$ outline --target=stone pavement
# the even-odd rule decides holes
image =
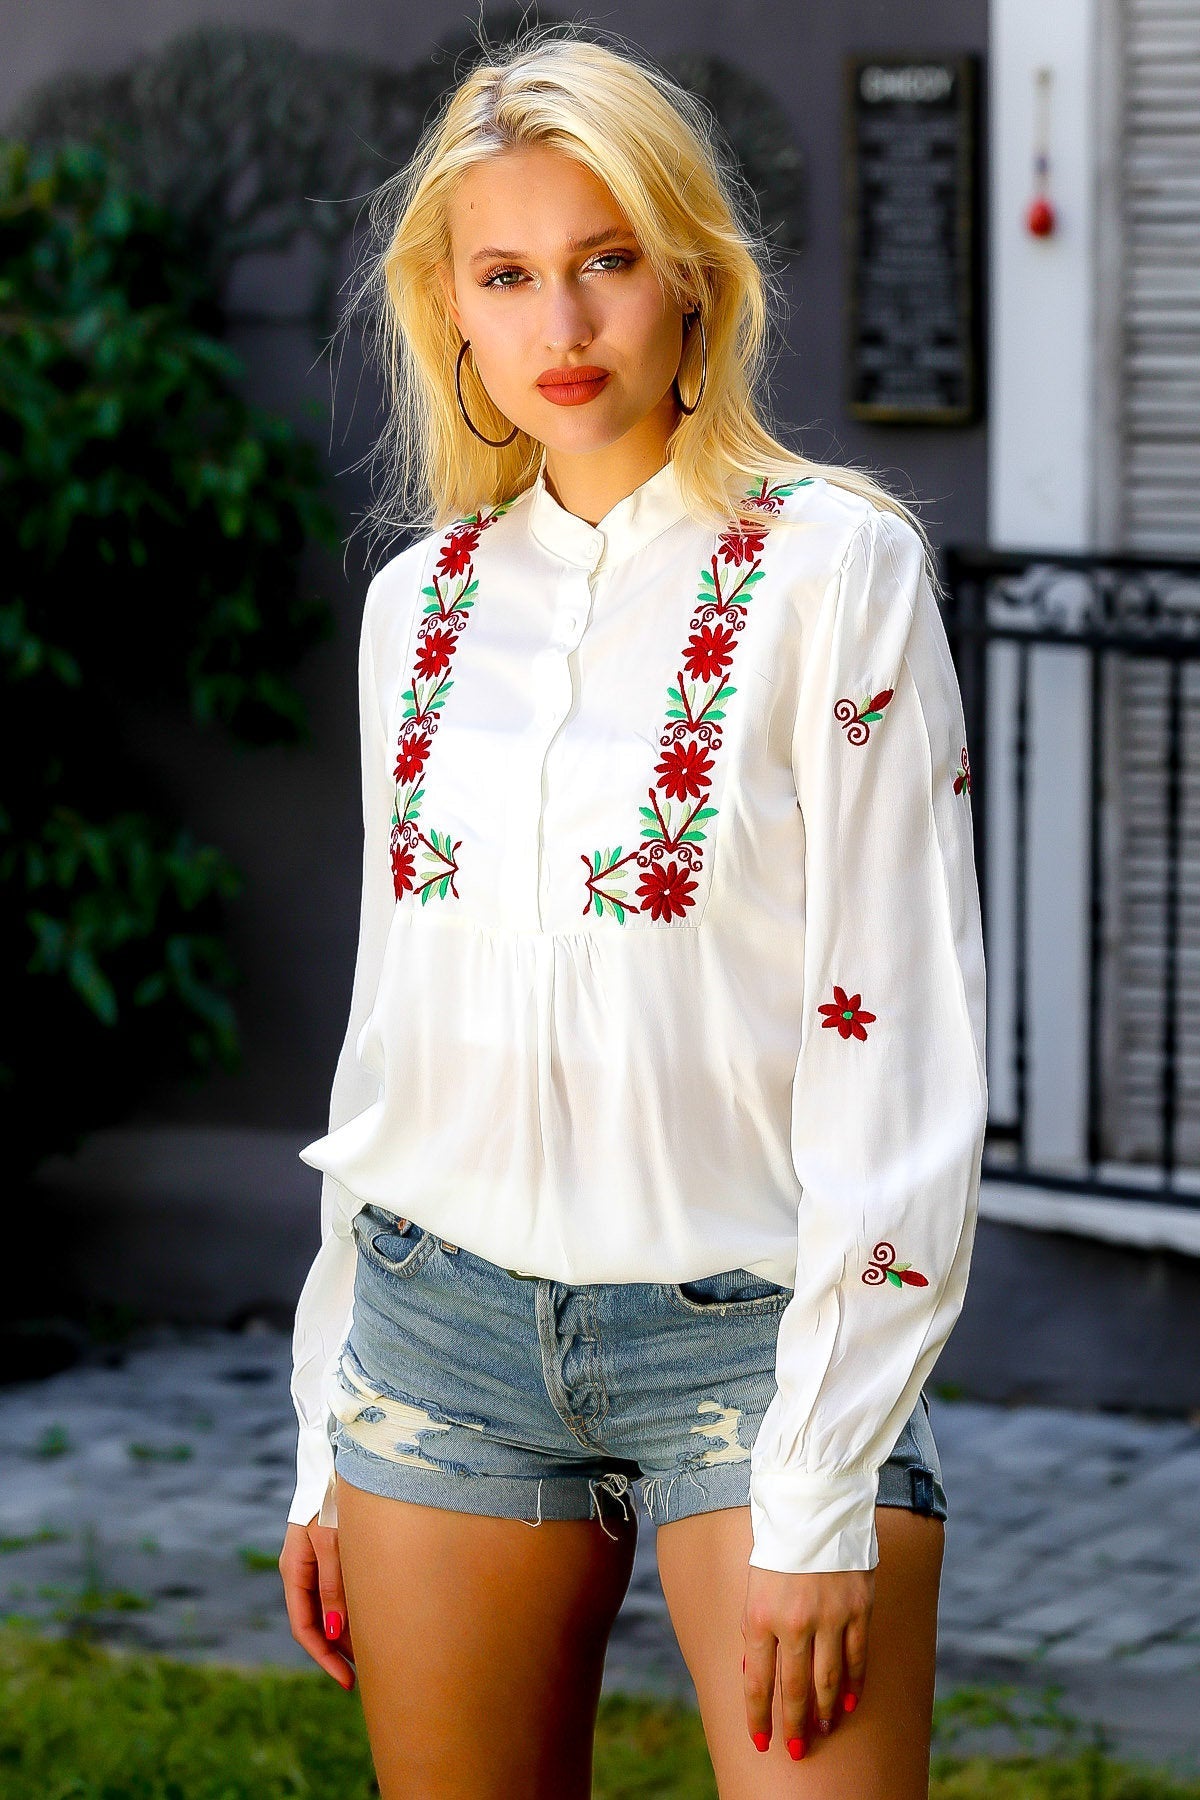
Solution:
[[[108,1642],[221,1661],[309,1666],[288,1633],[275,1561],[292,1484],[293,1433],[286,1336],[266,1327],[241,1333],[159,1331],[44,1381],[0,1389],[0,1614],[67,1629],[83,1618]],[[939,1697],[965,1682],[1008,1682],[1026,1693],[1061,1683],[1065,1710],[1102,1726],[1120,1752],[1200,1772],[1200,1422],[938,1399],[935,1382],[930,1405],[950,1504],[939,1625]],[[611,1645],[606,1673],[608,1688],[692,1695],[667,1619],[655,1568],[652,1528],[642,1513],[633,1583]]]

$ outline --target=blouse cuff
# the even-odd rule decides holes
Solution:
[[[297,1448],[297,1483],[294,1496],[287,1516],[288,1522],[306,1525],[314,1521],[319,1525],[336,1527],[337,1522],[333,1457],[326,1429],[320,1425],[299,1428]]]
[[[790,1573],[805,1573],[873,1569],[878,1562],[875,1511],[879,1481],[878,1472],[857,1471],[832,1476],[787,1469],[752,1472],[750,1497],[754,1545],[749,1561],[752,1566]]]

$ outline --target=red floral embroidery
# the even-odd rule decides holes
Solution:
[[[456,641],[449,632],[442,630],[431,631],[421,640],[414,662],[414,672],[420,678],[426,680],[442,674],[449,668]]]
[[[961,759],[960,766],[954,777],[953,787],[956,796],[965,790],[969,796],[972,790],[971,773],[969,764],[967,747],[963,745],[960,754]]]
[[[685,908],[694,903],[691,897],[698,883],[690,877],[687,866],[679,866],[673,859],[664,869],[661,864],[654,864],[643,874],[639,887],[639,894],[644,902],[643,910],[648,910],[655,920],[681,915]]]
[[[730,663],[736,635],[728,626],[714,627],[707,625],[689,639],[684,655],[684,665],[688,675],[694,680],[707,682],[713,680]]]
[[[844,1040],[852,1036],[865,1041],[868,1036],[864,1025],[875,1020],[877,1015],[860,1009],[861,994],[848,997],[843,987],[833,984],[834,1001],[820,1004],[817,1010],[824,1015],[823,1028],[836,1028]]]
[[[411,683],[405,693],[405,716],[398,735],[393,775],[395,789],[389,857],[397,901],[410,892],[419,893],[423,905],[435,890],[442,899],[449,892],[459,897],[453,880],[458,870],[456,854],[462,840],[451,841],[448,833],[422,832],[417,821],[423,794],[420,785],[451,682],[447,677],[455,651],[468,624],[477,588],[473,559],[481,534],[511,507],[511,498],[488,512],[473,514],[451,527],[438,553],[431,585],[421,590],[428,600],[418,630]],[[423,848],[427,872],[418,878],[417,852]]]
[[[905,1285],[921,1287],[929,1285],[927,1277],[912,1268],[911,1263],[896,1263],[896,1249],[889,1243],[885,1241],[877,1244],[872,1252],[872,1261],[862,1273],[861,1280],[868,1285],[881,1285],[889,1283],[898,1287]]]
[[[716,755],[721,747],[725,703],[737,690],[726,682],[754,588],[765,576],[760,564],[768,533],[737,519],[718,534],[713,556],[700,574],[701,587],[675,686],[668,687],[667,724],[659,738],[660,758],[655,767],[656,784],[648,790],[649,805],[641,807],[643,843],[624,854],[620,845],[581,856],[586,872],[585,912],[610,913],[623,925],[628,912],[647,913],[656,923],[681,918],[696,902],[707,824],[718,809],[703,804],[712,786]],[[785,498],[812,478],[772,485],[765,479],[744,493],[761,507],[778,510]],[[638,874],[637,898],[628,895],[623,869],[632,862]]]
[[[698,796],[704,793],[710,784],[713,761],[704,745],[674,743],[656,767],[660,788],[671,797],[683,800],[690,795]]]
[[[839,699],[834,705],[834,717],[845,727],[848,741],[859,746],[869,741],[870,725],[879,721],[882,717],[884,709],[893,697],[894,689],[888,688],[866,699],[860,707],[848,698]]]

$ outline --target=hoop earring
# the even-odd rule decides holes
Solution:
[[[695,400],[690,406],[683,401],[678,384],[678,374],[673,379],[673,392],[680,409],[686,414],[691,415],[697,410],[705,388],[707,376],[707,349],[706,338],[701,310],[697,307],[685,317],[698,322],[700,331],[702,364],[700,387]]]
[[[459,408],[465,421],[478,438],[493,447],[502,447],[512,442],[517,435],[519,428],[514,425],[512,430],[505,438],[498,440],[491,440],[481,432],[469,417],[463,399],[461,384],[461,370],[464,357],[470,346],[470,340],[464,340],[460,348],[456,364],[455,376],[456,390]]]

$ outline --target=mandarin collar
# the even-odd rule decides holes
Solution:
[[[637,552],[686,513],[672,459],[613,506],[595,526],[560,505],[546,485],[546,456],[545,451],[532,488],[528,517],[530,534],[547,550],[570,563],[593,570],[602,562],[608,567]]]

